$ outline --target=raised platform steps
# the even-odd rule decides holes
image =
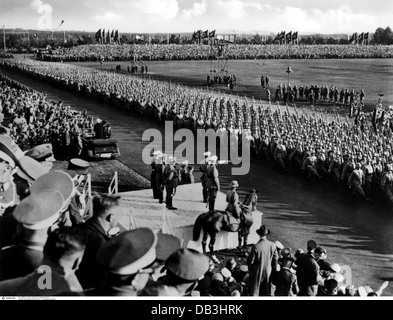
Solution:
[[[173,203],[177,210],[167,210],[165,204],[159,204],[157,199],[153,199],[153,193],[151,189],[121,193],[121,204],[123,212],[120,222],[127,230],[139,227],[148,227],[158,232],[160,231],[173,234],[181,240],[182,246],[195,249],[202,252],[201,242],[202,232],[198,241],[192,241],[194,223],[198,216],[203,213],[208,211],[207,204],[202,202],[202,188],[201,183],[192,184],[179,186],[174,197]],[[222,231],[219,236],[215,245],[215,249],[219,250],[236,248],[238,244],[238,237],[237,232],[228,232]],[[260,239],[255,231],[261,226],[263,213],[259,211],[253,212],[254,221],[248,241],[249,244],[255,243]],[[215,207],[218,211],[226,209],[226,194],[219,192],[216,201]],[[240,200],[244,200],[244,195],[239,192]]]

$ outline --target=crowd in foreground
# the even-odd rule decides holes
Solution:
[[[361,97],[356,95],[348,101],[353,112],[353,119],[314,114],[280,106],[266,105],[233,96],[212,93],[175,84],[140,78],[109,72],[105,72],[63,64],[39,62],[30,60],[3,60],[1,65],[22,70],[34,76],[100,100],[105,100],[113,106],[139,115],[162,124],[166,121],[173,121],[175,129],[188,128],[196,133],[198,129],[214,129],[218,136],[231,135],[238,141],[239,150],[244,142],[251,144],[251,155],[254,160],[271,161],[280,171],[303,176],[308,182],[325,180],[334,184],[338,190],[351,188],[355,195],[367,200],[376,196],[385,197],[392,202],[393,174],[391,170],[393,161],[391,138],[393,126],[393,110],[382,105],[382,96],[379,97],[371,120],[361,109]]]
[[[106,45],[97,44],[93,45],[83,45],[53,50],[51,54],[41,54],[40,59],[47,61],[62,61],[66,62],[73,61],[105,61],[128,61],[137,58],[143,60],[203,60],[214,59],[217,55],[210,45],[204,45],[192,44],[182,45],[172,44],[166,45],[162,44],[116,45]],[[393,53],[392,46],[328,45],[263,45],[229,44],[225,50],[225,58],[232,59],[338,59],[361,58],[393,58]]]

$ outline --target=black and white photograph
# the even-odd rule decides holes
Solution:
[[[385,300],[393,297],[393,61],[392,0],[342,0],[320,1],[298,0],[66,0],[0,0],[0,300],[77,300],[120,299],[148,301],[144,318],[216,315],[246,316],[246,300]],[[187,304],[167,304],[174,299]]]

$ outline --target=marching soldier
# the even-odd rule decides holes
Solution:
[[[208,201],[209,211],[214,211],[215,202],[217,195],[217,193],[220,189],[219,174],[216,165],[218,159],[217,156],[212,156],[209,160],[209,165],[207,169],[207,179],[206,187],[208,191]]]
[[[200,168],[201,173],[202,171],[202,175],[200,179],[202,183],[203,195],[203,202],[206,203],[207,203],[208,193],[206,186],[207,180],[208,180],[207,176],[207,172],[208,162],[212,152],[208,151],[203,154],[205,158],[201,163]]]
[[[387,164],[387,171],[385,175],[383,177],[381,181],[381,185],[382,189],[386,195],[388,197],[389,201],[393,203],[393,167],[390,163],[388,166]]]
[[[353,195],[354,197],[357,193],[358,194],[363,197],[366,201],[370,200],[365,194],[363,189],[362,186],[364,184],[365,180],[365,176],[362,169],[361,170],[361,165],[358,161],[356,164],[355,170],[350,175],[348,180],[348,184],[349,188],[353,187]]]
[[[177,208],[173,206],[173,196],[174,196],[176,192],[176,188],[178,184],[178,173],[175,167],[176,162],[176,158],[171,156],[168,160],[168,164],[165,166],[164,173],[164,182],[166,190],[166,205],[167,209],[172,210],[177,210]]]
[[[240,217],[241,209],[239,197],[238,192],[237,194],[236,189],[239,185],[238,181],[234,180],[235,181],[232,181],[230,185],[231,189],[227,193],[226,200],[228,203],[226,210],[228,212],[229,212],[237,219]]]

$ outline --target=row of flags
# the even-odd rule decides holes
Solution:
[[[369,32],[365,33],[363,32],[358,35],[358,33],[354,32],[351,37],[348,38],[349,44],[363,44],[364,42],[368,43],[369,39]]]
[[[100,43],[103,44],[119,43],[120,39],[118,30],[114,30],[110,31],[109,28],[106,32],[105,29],[100,29],[96,32],[95,36],[95,40]]]
[[[216,36],[216,30],[210,31],[209,33],[209,30],[201,31],[203,30],[198,30],[193,33],[192,40],[198,40],[200,41],[202,39],[208,38],[208,39],[217,37]]]
[[[290,31],[291,32],[286,33],[286,31],[282,31],[277,34],[274,39],[274,42],[278,41],[278,42],[286,44],[294,44],[296,41],[297,45],[299,40],[298,31],[294,32]]]

